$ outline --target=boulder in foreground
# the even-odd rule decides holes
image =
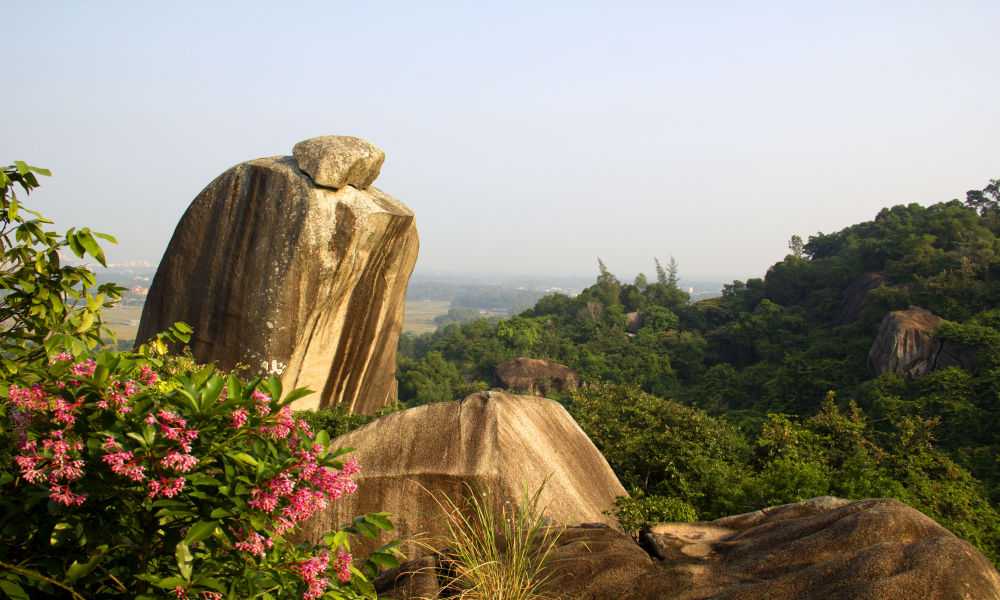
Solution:
[[[459,505],[469,495],[469,487],[496,500],[517,503],[545,483],[539,503],[548,518],[557,523],[597,522],[615,524],[614,518],[603,513],[613,508],[615,497],[627,494],[602,455],[561,404],[543,398],[482,391],[461,401],[430,404],[388,415],[335,440],[336,446],[352,448],[363,470],[356,478],[358,491],[331,506],[324,514],[305,525],[305,537],[316,538],[361,513],[384,511],[390,512],[398,534],[404,539],[421,533],[432,539],[447,532],[439,508],[431,494],[445,493]],[[411,557],[424,553],[415,544],[408,544],[403,548]]]
[[[670,600],[1000,600],[1000,575],[982,554],[921,513],[897,501],[880,499],[851,502],[834,498],[817,499],[720,519],[714,522],[661,524],[642,534],[642,548],[623,533],[607,527],[565,527],[551,563],[552,589],[565,597],[579,599]],[[407,590],[420,589],[421,597],[434,598],[445,578],[435,557],[425,557],[417,575],[409,564],[382,576],[376,583],[381,596],[401,600],[419,597]]]

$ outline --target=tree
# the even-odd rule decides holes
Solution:
[[[664,285],[668,285],[668,276],[667,272],[663,267],[658,258],[654,257],[655,268],[657,276],[657,283]]]
[[[110,334],[101,321],[100,309],[112,305],[120,298],[123,288],[110,283],[97,285],[93,273],[85,266],[63,265],[62,254],[68,250],[80,258],[89,257],[105,265],[105,256],[96,238],[115,243],[113,236],[71,227],[63,236],[44,229],[51,221],[24,206],[17,196],[16,187],[20,187],[26,195],[39,186],[37,175],[49,176],[50,171],[18,162],[0,170],[0,188],[2,195],[0,206],[0,287],[3,291],[3,301],[0,305],[0,363],[4,372],[12,376],[23,365],[64,347],[77,353],[92,349],[101,343],[102,334]]]
[[[678,270],[678,264],[674,257],[671,255],[668,265],[666,283],[668,287],[676,289],[679,283]]]
[[[788,244],[789,249],[792,251],[792,255],[797,259],[802,259],[804,255],[804,243],[802,239],[799,235],[793,235],[790,240]]]
[[[991,212],[996,213],[1000,207],[1000,179],[992,179],[990,183],[981,190],[971,190],[966,193],[966,205],[976,210],[984,216]]]

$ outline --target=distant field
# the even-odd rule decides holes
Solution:
[[[432,332],[437,328],[433,320],[437,316],[442,315],[447,313],[451,303],[447,301],[429,300],[417,300],[405,302],[405,316],[403,328],[403,332],[410,332],[418,334]]]
[[[437,316],[448,313],[450,303],[446,301],[420,300],[406,302],[405,309],[404,331],[420,334],[434,331],[437,327],[432,320]],[[106,324],[114,331],[118,340],[131,340],[135,338],[142,310],[141,306],[120,306],[103,312]]]
[[[111,309],[104,310],[102,314],[104,318],[106,325],[113,330],[118,341],[129,340],[134,340],[136,335],[142,311],[142,306],[118,306]]]

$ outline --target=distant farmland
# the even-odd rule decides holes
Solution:
[[[403,331],[419,334],[435,331],[436,327],[433,318],[447,313],[449,309],[449,301],[422,300],[406,301]],[[105,324],[112,329],[118,341],[129,341],[135,339],[142,310],[142,306],[119,306],[103,311]]]

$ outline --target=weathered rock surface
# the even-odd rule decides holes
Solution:
[[[642,326],[642,317],[640,313],[636,311],[626,313],[626,330],[630,333],[636,334]]]
[[[433,539],[446,533],[441,510],[431,494],[446,494],[460,506],[470,492],[469,487],[496,500],[517,503],[544,484],[539,502],[548,518],[557,523],[600,522],[612,524],[615,520],[603,513],[613,507],[615,496],[627,495],[605,459],[565,409],[556,402],[542,398],[494,392],[476,393],[460,402],[434,403],[387,415],[334,441],[336,446],[353,448],[363,472],[356,477],[358,492],[339,501],[304,527],[304,537],[317,538],[361,513],[383,511],[392,513],[397,532],[403,539],[422,533]],[[412,557],[424,552],[411,543],[403,549]]]
[[[837,321],[840,325],[853,322],[860,318],[864,306],[870,292],[884,285],[886,280],[884,274],[877,272],[871,272],[863,274],[850,283],[844,292],[840,311]]]
[[[189,323],[196,330],[190,344],[196,359],[230,369],[242,364],[255,369],[272,360],[287,365],[281,377],[285,389],[306,386],[318,393],[301,400],[296,408],[341,405],[355,412],[370,413],[396,400],[395,354],[402,323],[405,289],[417,256],[418,240],[413,214],[405,205],[372,186],[362,190],[348,184],[336,190],[316,185],[292,157],[272,157],[241,163],[216,178],[194,200],[181,219],[154,277],[136,339],[140,343],[179,320]],[[378,173],[369,169],[363,180]]]
[[[496,369],[497,376],[505,388],[518,393],[543,396],[551,392],[571,391],[577,388],[579,384],[579,378],[573,370],[566,366],[552,361],[520,357],[499,364]]]
[[[923,514],[897,501],[880,499],[851,502],[834,498],[818,499],[725,518],[713,522],[661,524],[642,536],[649,555],[624,534],[610,528],[572,527],[564,529],[550,569],[554,590],[564,597],[578,599],[672,600],[1000,600],[1000,576],[984,556]],[[409,599],[404,587],[406,566],[377,580],[377,584],[390,598]],[[425,557],[420,577],[423,597],[435,598],[435,579]]]
[[[975,360],[974,352],[967,348],[963,348],[936,338],[934,332],[944,319],[923,308],[911,306],[908,310],[892,311],[884,317],[869,353],[869,363],[875,372],[879,374],[890,372],[909,377],[919,377],[937,369],[952,366],[973,367]]]
[[[347,136],[322,136],[299,142],[293,148],[293,157],[301,170],[311,177],[316,184],[337,189],[347,185],[360,189],[367,189],[378,176],[385,157],[382,150],[363,139]]]

